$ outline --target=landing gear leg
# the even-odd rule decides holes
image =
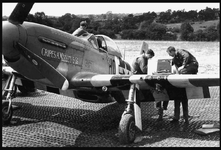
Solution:
[[[15,75],[10,75],[5,86],[5,87],[2,92],[2,124],[5,125],[10,123],[11,122],[12,114],[13,116],[12,101],[12,96],[16,89],[15,81],[16,79]]]
[[[142,131],[141,114],[141,112],[139,98],[137,99],[136,93],[137,91],[135,83],[130,86],[130,89],[129,94],[127,102],[127,106],[124,112],[123,112],[119,126],[119,139],[120,143],[124,144],[128,144],[134,142],[135,138],[136,138],[136,134],[138,131]]]

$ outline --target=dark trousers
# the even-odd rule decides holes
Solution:
[[[169,101],[163,101],[163,109],[166,110],[167,110],[167,108]],[[160,101],[156,103],[156,107],[158,108],[162,108],[162,104],[161,101]]]
[[[174,100],[174,108],[175,106],[174,113],[174,119],[179,120],[180,118],[180,103],[182,103],[183,113],[183,118],[186,120],[188,120],[188,115],[189,117],[188,112],[188,99],[185,99],[181,100]]]
[[[181,100],[174,100],[174,108],[175,106],[174,113],[174,119],[179,120],[180,116],[180,103],[182,103],[183,112],[183,116],[186,121],[187,121],[189,116],[188,113],[188,99],[183,99]],[[197,74],[198,70],[198,62],[193,62],[189,64],[178,73],[182,74]]]
[[[158,115],[159,115],[158,119],[162,120],[163,116],[163,110],[167,110],[167,108],[169,101],[163,101],[163,107],[162,105],[162,101],[160,101],[156,103],[156,107],[158,110]]]
[[[197,62],[193,62],[189,64],[185,67],[186,68],[181,69],[179,73],[182,74],[197,74],[198,70],[198,63]]]

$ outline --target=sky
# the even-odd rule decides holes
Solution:
[[[206,7],[213,8],[218,8],[220,7],[220,3],[216,2],[217,3],[168,3],[159,2],[157,3],[35,3],[32,8],[30,12],[31,14],[35,14],[37,12],[43,12],[46,14],[44,15],[53,16],[61,16],[67,13],[76,14],[74,15],[87,14],[105,14],[109,11],[112,11],[113,15],[115,13],[127,13],[132,14],[136,13],[157,12],[166,12],[169,8],[173,11],[181,10],[190,11],[190,10],[199,11],[203,9],[206,9]],[[16,5],[18,3],[2,3],[2,16],[9,16]]]

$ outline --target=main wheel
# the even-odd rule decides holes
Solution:
[[[13,113],[12,106],[10,108],[9,112],[7,113],[9,105],[9,102],[4,100],[2,102],[2,125],[6,125],[10,123]]]
[[[135,140],[136,134],[135,118],[134,117],[132,114],[124,114],[122,118],[119,125],[119,139],[120,143],[124,144],[128,144],[133,142]]]

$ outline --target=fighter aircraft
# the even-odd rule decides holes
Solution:
[[[34,3],[18,3],[7,21],[3,21],[2,26],[2,36],[3,40],[2,45],[2,54],[6,63],[11,67],[3,67],[2,71],[10,76],[7,82],[4,90],[6,95],[2,102],[2,122],[6,124],[10,122],[13,114],[12,105],[12,93],[14,93],[16,78],[23,78],[34,82],[37,89],[44,84],[43,90],[48,90],[48,87],[55,89],[61,94],[68,96],[79,98],[81,100],[94,103],[106,103],[114,101],[121,103],[127,102],[127,106],[122,116],[119,126],[119,139],[121,143],[131,143],[135,140],[137,130],[142,130],[140,102],[158,101],[179,99],[185,97],[189,99],[200,98],[206,98],[210,97],[208,86],[219,86],[219,75],[181,75],[173,74],[169,71],[164,69],[159,70],[159,63],[165,63],[169,61],[165,60],[157,60],[155,67],[152,71],[148,71],[148,75],[132,75],[130,64],[124,61],[119,49],[113,40],[104,35],[99,35],[87,34],[78,37],[54,28],[39,24],[25,21],[26,18]],[[151,90],[152,99],[141,100],[137,93],[141,90]],[[156,89],[155,83],[162,85],[162,89]],[[127,100],[122,92],[128,91]],[[142,48],[147,47],[144,41]],[[102,44],[98,45],[99,39]]]

